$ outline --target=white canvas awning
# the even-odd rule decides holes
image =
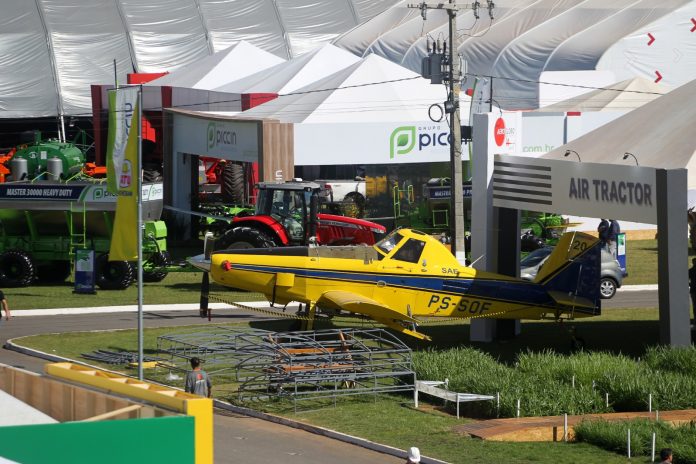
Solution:
[[[580,95],[539,109],[538,112],[601,111],[629,111],[637,108],[665,94],[670,90],[668,86],[640,77],[622,81],[602,89],[594,90]]]
[[[225,50],[221,51],[152,81],[145,85],[154,86],[167,86],[198,89],[211,90],[224,84],[241,78],[284,62],[282,58],[267,52],[245,41],[241,41]]]
[[[288,93],[308,85],[358,62],[360,58],[353,54],[330,44],[326,44],[316,50],[260,71],[237,80],[233,80],[215,89],[217,91],[235,93]]]
[[[280,97],[245,112],[244,116],[255,117],[270,117],[285,122],[306,123],[428,121],[428,108],[435,103],[442,104],[446,97],[441,85],[434,85],[414,72],[376,55],[371,55],[366,58],[336,73],[299,90],[294,94]]]
[[[686,84],[577,139],[542,156],[550,158],[565,159],[575,159],[563,157],[567,149],[576,151],[581,161],[614,164],[636,164],[632,156],[623,161],[623,155],[627,152],[633,154],[641,166],[669,169],[688,168],[688,189],[696,189],[696,130],[696,106],[693,102],[693,97],[696,93],[696,79]]]

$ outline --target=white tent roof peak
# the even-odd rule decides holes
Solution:
[[[279,57],[263,50],[245,41],[241,41],[226,49],[206,57],[150,82],[149,85],[183,87],[211,90],[225,83],[244,77],[261,70],[269,68],[285,61]]]
[[[665,94],[671,89],[667,86],[642,77],[635,77],[607,86],[602,89],[596,89],[542,108],[536,111],[543,112],[593,111],[629,111],[639,107]]]
[[[417,74],[382,57],[372,54],[348,67],[297,91],[291,95],[281,96],[277,99],[263,104],[246,112],[245,115],[257,117],[271,117],[286,122],[370,122],[393,121],[424,121],[428,119],[428,107],[434,103],[442,103],[445,97],[442,86],[434,85]]]
[[[342,49],[330,44],[325,45],[313,51],[234,81],[228,82],[214,90],[233,93],[251,93],[262,92],[287,93],[299,89],[360,61],[359,57]]]
[[[575,140],[542,156],[548,158],[563,159],[566,149],[576,150],[583,162],[594,162],[612,164],[634,164],[634,159],[622,160],[624,153],[629,152],[635,156],[640,166],[668,169],[685,168],[689,170],[688,185],[690,189],[696,188],[696,133],[693,129],[696,125],[696,107],[693,103],[693,96],[696,92],[696,79],[686,84]]]

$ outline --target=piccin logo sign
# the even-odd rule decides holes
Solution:
[[[390,159],[394,159],[396,155],[404,155],[412,152],[416,146],[416,139],[418,142],[418,151],[422,151],[424,148],[442,146],[449,146],[449,133],[446,131],[440,131],[440,126],[426,127],[406,126],[400,126],[393,130],[390,137]]]
[[[236,145],[237,141],[236,132],[222,128],[218,130],[216,122],[209,122],[207,129],[207,148],[210,149],[214,148],[219,145]]]

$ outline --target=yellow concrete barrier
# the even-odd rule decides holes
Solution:
[[[179,390],[84,366],[65,362],[45,364],[45,370],[48,375],[67,380],[74,383],[86,385],[172,409],[194,417],[195,423],[195,464],[213,464],[213,421],[212,400],[201,396],[183,392]]]

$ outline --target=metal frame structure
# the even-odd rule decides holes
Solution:
[[[315,331],[277,332],[220,328],[218,332],[158,336],[158,349],[161,355],[168,354],[174,362],[197,356],[203,360],[207,371],[216,383],[237,384],[236,394],[241,402],[273,399],[291,399],[296,411],[298,401],[307,400],[332,399],[335,404],[339,397],[372,394],[413,391],[415,387],[415,375],[412,364],[411,350],[392,334],[383,329],[334,329]]]

